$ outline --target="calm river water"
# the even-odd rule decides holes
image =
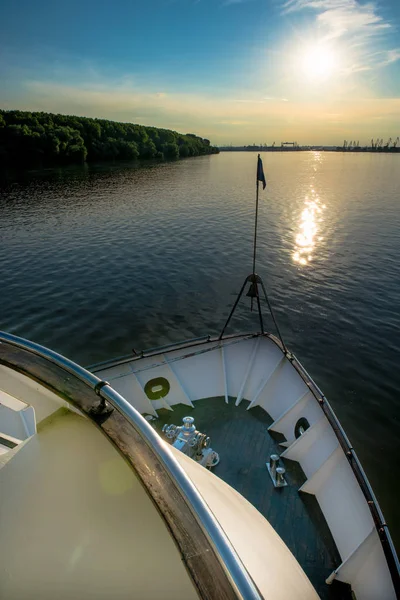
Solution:
[[[126,165],[76,168],[33,172],[1,182],[0,217],[0,328],[48,346],[84,365],[143,348],[216,332],[220,330],[245,276],[251,272],[256,153],[222,153],[221,155],[135,168]],[[400,494],[400,211],[399,206],[400,156],[388,155],[305,152],[263,154],[268,189],[260,193],[258,270],[267,285],[286,342],[327,395],[359,455],[377,495],[396,542],[400,546],[399,502]],[[231,332],[258,326],[246,300],[232,324]]]

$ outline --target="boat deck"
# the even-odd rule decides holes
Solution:
[[[281,454],[282,448],[266,429],[273,421],[264,410],[258,407],[247,410],[248,402],[243,400],[237,408],[232,397],[227,405],[224,398],[209,398],[195,401],[194,409],[182,404],[173,406],[173,411],[162,409],[158,411],[159,418],[151,422],[159,433],[166,422],[181,425],[183,416],[190,415],[194,416],[197,429],[211,437],[211,446],[220,456],[220,463],[213,469],[214,473],[238,491],[263,514],[281,537],[298,561],[314,586],[321,599],[346,600],[351,597],[348,585],[337,582],[330,586],[325,583],[326,579],[341,562],[340,556],[321,510],[314,496],[298,492],[299,487],[303,484],[306,478],[299,464],[293,461],[284,460],[288,486],[278,489],[274,488],[265,464],[273,453]]]

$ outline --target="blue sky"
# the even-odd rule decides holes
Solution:
[[[397,137],[400,133],[400,0],[361,3],[356,0],[146,0],[134,1],[120,0],[97,2],[90,0],[65,2],[44,0],[2,0],[0,12],[0,107],[41,110],[106,118],[165,127],[209,137],[214,143],[252,143],[293,140],[303,144],[342,143],[343,139],[355,139],[364,144],[373,137]]]

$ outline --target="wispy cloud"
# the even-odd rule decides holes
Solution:
[[[264,100],[269,101],[276,101],[286,102],[290,101],[286,98],[282,98],[270,96],[266,96],[265,98],[264,96]]]
[[[330,29],[332,37],[339,37],[355,31],[364,35],[370,36],[380,33],[382,29],[387,29],[391,28],[391,24],[387,22],[377,12],[377,8],[373,2],[361,5],[357,0],[287,0],[284,5],[284,12],[290,12],[311,9],[315,10],[319,13],[317,19],[318,22]]]
[[[290,101],[286,98],[283,98],[271,96],[266,96],[262,98],[253,98],[251,99],[247,98],[243,98],[234,100],[234,102],[241,104],[264,104],[264,103],[272,101],[277,102],[286,102]]]
[[[400,60],[400,47],[399,49],[385,50],[374,52],[369,53],[365,52],[363,62],[356,62],[348,66],[347,71],[349,73],[353,73],[372,70],[382,68]]]
[[[392,48],[376,52],[371,52],[371,43],[387,43],[387,36],[395,32],[395,28],[379,13],[377,5],[372,1],[362,5],[356,0],[286,0],[283,5],[283,13],[288,14],[301,11],[313,11],[316,15],[316,24],[321,32],[323,41],[330,42],[340,39],[341,41],[346,40],[347,48],[353,52],[354,62],[344,70],[351,72],[367,70],[384,67],[400,59],[400,48]]]
[[[396,49],[390,50],[384,52],[378,53],[376,54],[380,57],[378,65],[381,66],[386,66],[390,64],[399,60],[400,60],[400,48]]]

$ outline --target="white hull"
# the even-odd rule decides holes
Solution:
[[[283,456],[299,462],[308,479],[300,491],[316,496],[343,561],[332,577],[351,584],[358,600],[396,599],[392,578],[372,514],[380,514],[378,504],[368,505],[369,484],[362,490],[357,479],[362,471],[341,429],[336,434],[331,426],[334,416],[325,398],[294,358],[285,355],[276,339],[266,335],[247,335],[175,346],[138,357],[120,359],[92,369],[101,381],[82,371],[79,376],[99,394],[113,410],[103,420],[93,417],[104,434],[118,447],[120,455],[91,424],[91,408],[79,387],[73,399],[70,374],[57,391],[53,366],[47,372],[55,393],[48,391],[38,374],[39,366],[23,364],[24,375],[14,370],[19,357],[8,355],[9,347],[24,347],[24,352],[38,347],[6,335],[0,349],[0,380],[0,387],[7,400],[0,408],[0,436],[14,440],[0,448],[0,485],[3,492],[0,514],[1,551],[0,570],[0,598],[56,597],[65,598],[89,597],[142,598],[231,598],[313,599],[318,597],[294,557],[263,516],[234,490],[211,473],[161,441],[148,424],[128,406],[145,415],[157,415],[156,410],[182,404],[195,407],[197,400],[220,396],[237,405],[246,400],[250,408],[259,406],[274,419],[270,429],[286,437]],[[192,516],[181,514],[183,526],[200,540],[205,531],[204,542],[199,542],[197,559],[193,550],[186,552],[176,520],[169,521],[174,493],[161,497],[164,468],[189,508]],[[214,568],[209,554],[214,552],[224,572],[214,565],[221,583],[214,588],[197,568],[203,560],[203,569]],[[75,365],[53,354],[50,362],[74,374]],[[309,427],[296,439],[295,432],[299,419],[306,419]],[[151,399],[166,379],[168,384],[159,398]],[[131,427],[147,444],[140,446]],[[161,467],[150,467],[153,455]],[[125,443],[133,434],[131,446]]]
[[[296,361],[291,361],[282,351],[279,341],[267,334],[227,338],[197,344],[192,348],[169,349],[165,352],[121,362],[113,366],[94,367],[94,371],[100,378],[105,379],[141,413],[154,414],[154,409],[171,408],[176,404],[185,403],[193,407],[198,399],[220,396],[238,405],[244,400],[249,401],[248,410],[259,405],[274,419],[269,429],[285,435],[281,457],[299,462],[308,479],[299,491],[315,495],[333,536],[343,563],[331,577],[351,584],[357,600],[394,599],[395,594],[386,560],[370,508],[350,464],[354,452],[348,457],[328,419],[324,408],[334,415],[326,400],[312,380]],[[150,401],[144,390],[147,382],[156,377],[165,377],[172,387],[163,399]],[[300,419],[306,419],[310,427],[296,440],[295,429]],[[359,559],[368,555],[368,560]]]

